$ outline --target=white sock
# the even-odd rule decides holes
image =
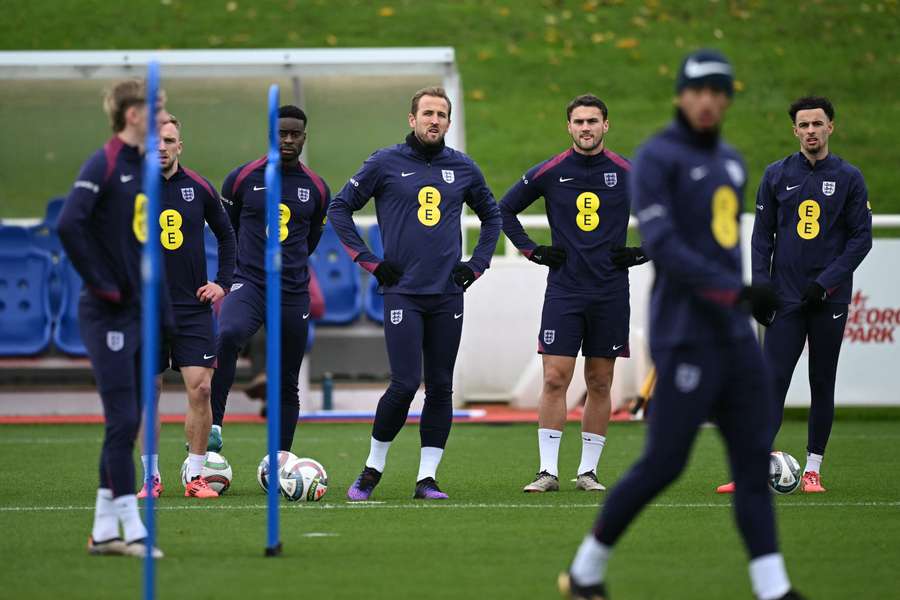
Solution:
[[[142,455],[141,458],[144,470],[144,481],[146,481],[148,474],[153,477],[159,478],[160,476],[158,465],[158,454],[151,455]]]
[[[186,472],[188,482],[201,474],[202,468],[206,460],[206,454],[193,454],[189,453],[188,458],[188,464]]]
[[[543,428],[538,428],[538,434],[540,461],[540,466],[539,471],[545,471],[554,476],[558,476],[558,457],[562,434],[564,432],[556,430]]]
[[[606,439],[604,435],[582,432],[581,436],[582,440],[582,448],[581,461],[576,474],[579,475],[588,472],[593,472],[596,474],[598,463],[605,445]]]
[[[100,488],[97,492],[95,508],[94,521],[91,536],[95,542],[103,542],[113,538],[119,537],[119,532],[118,521],[113,503],[112,492],[110,489]]]
[[[576,553],[575,557],[570,568],[571,575],[579,585],[586,586],[600,584],[604,579],[607,565],[612,549],[596,540],[592,534],[587,534]]]
[[[112,499],[116,515],[123,528],[124,538],[127,543],[146,537],[147,531],[141,519],[139,514],[136,496],[133,494],[128,494]]]
[[[779,552],[758,557],[750,561],[749,568],[753,591],[760,600],[774,600],[781,597],[789,591],[791,586],[785,568],[783,557]]]
[[[810,472],[815,472],[821,474],[821,464],[823,460],[823,455],[815,454],[811,453],[807,453],[807,462],[803,473]]]
[[[221,425],[217,425],[213,424],[211,427],[212,430],[214,430],[221,435],[222,427]]]
[[[372,468],[382,473],[384,472],[387,454],[392,442],[386,442],[380,441],[372,437],[370,441],[370,452],[366,460],[366,467]]]
[[[416,478],[417,482],[429,477],[436,479],[436,471],[443,455],[444,449],[435,447],[422,447],[420,457],[420,465],[418,474]]]

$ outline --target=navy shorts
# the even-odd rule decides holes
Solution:
[[[216,368],[216,343],[214,331],[213,313],[211,308],[199,308],[181,309],[174,307],[175,331],[168,344],[162,344],[160,372],[170,367],[174,370],[179,371],[180,367],[197,366],[208,368]]]
[[[542,314],[541,326],[538,337],[538,352],[542,354],[576,357],[580,348],[584,357],[601,357],[608,358],[629,356],[629,331],[630,307],[628,290],[610,297],[602,297],[548,290],[545,296]]]

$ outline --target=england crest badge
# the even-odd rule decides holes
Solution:
[[[699,366],[686,363],[682,363],[677,366],[675,374],[675,383],[678,390],[683,393],[689,393],[695,390],[698,386],[700,382],[702,370]]]
[[[555,330],[550,329],[546,329],[543,333],[543,342],[546,344],[552,344],[555,340]]]
[[[403,310],[401,309],[390,310],[390,321],[393,325],[397,325],[402,321],[403,317]]]
[[[120,351],[124,346],[124,332],[111,330],[107,331],[106,340],[107,346],[111,351],[116,352]]]
[[[304,203],[309,201],[310,195],[310,190],[306,188],[298,188],[297,192],[299,201]]]
[[[455,180],[455,174],[453,170],[441,170],[442,176],[445,182],[449,184],[453,183]]]
[[[616,186],[617,182],[617,173],[613,172],[604,172],[604,181],[607,187],[612,187]]]
[[[835,193],[836,187],[836,181],[823,181],[822,186],[822,191],[825,196],[831,196]]]
[[[194,199],[194,187],[189,187],[187,188],[180,188],[182,196],[185,201],[190,202]]]

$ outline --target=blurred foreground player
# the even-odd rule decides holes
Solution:
[[[142,245],[147,240],[146,197],[142,191],[142,166],[148,118],[145,82],[129,80],[115,84],[105,97],[104,104],[114,135],[85,162],[66,200],[59,219],[59,234],[66,253],[84,283],[79,302],[79,322],[81,334],[89,355],[104,409],[105,431],[99,466],[100,485],[97,494],[93,528],[87,545],[91,554],[145,556],[147,532],[138,512],[132,452],[141,421],[141,277],[140,268]],[[160,123],[165,117],[162,100],[157,115]],[[160,304],[165,310],[167,294],[163,292]],[[159,558],[164,554],[153,547],[152,556]]]
[[[282,268],[281,279],[281,379],[280,402],[281,418],[280,449],[289,451],[292,447],[299,411],[298,377],[306,345],[310,315],[309,280],[309,256],[315,249],[321,237],[331,193],[324,180],[299,160],[307,135],[308,118],[304,111],[292,104],[279,107],[278,123],[281,169],[280,229],[276,232],[280,239]],[[266,156],[235,168],[226,178],[222,187],[222,200],[237,238],[237,264],[231,289],[222,302],[216,351],[218,364],[212,379],[212,400],[213,422],[208,445],[208,450],[219,451],[222,447],[221,429],[228,395],[233,382],[239,350],[264,323],[266,316],[266,274],[265,257],[267,236],[265,171],[268,160]]]
[[[207,179],[182,165],[179,158],[183,148],[180,123],[171,113],[159,131],[159,156],[161,171],[161,237],[168,287],[173,307],[175,330],[164,345],[161,369],[170,368],[181,372],[188,398],[185,431],[188,447],[187,484],[184,496],[205,498],[218,496],[201,476],[212,419],[210,398],[211,380],[216,360],[212,304],[222,298],[230,287],[235,263],[235,240],[232,228],[215,188]],[[205,227],[208,222],[217,240],[218,270],[215,280],[209,281],[206,269]],[[163,490],[158,464],[158,455],[148,455],[141,453],[146,483],[148,471],[152,478],[152,493],[156,498]],[[145,498],[149,490],[145,482],[137,498]],[[162,375],[157,380],[157,390],[161,389]]]
[[[754,594],[761,600],[795,599],[776,540],[775,519],[767,483],[769,444],[767,427],[773,406],[769,378],[746,312],[776,309],[775,292],[765,286],[742,286],[738,222],[746,174],[740,155],[719,138],[721,123],[733,92],[732,66],[716,51],[702,50],[686,56],[677,77],[678,110],[675,122],[645,143],[635,158],[631,188],[644,245],[657,270],[652,294],[650,346],[658,377],[643,455],[611,491],[590,534],[582,542],[568,572],[559,575],[560,590],[570,598],[608,599],[604,582],[608,560],[617,541],[643,508],[682,472],[699,426],[709,418],[715,419],[724,438],[736,487],[734,502],[737,525],[750,557],[749,570]]]
[[[627,268],[647,261],[641,248],[625,248],[630,209],[628,186],[630,162],[605,147],[604,140],[609,127],[608,108],[601,99],[589,94],[575,97],[567,107],[567,129],[573,143],[569,149],[531,168],[506,194],[500,204],[504,233],[530,261],[549,267],[538,344],[543,366],[543,387],[540,400],[538,437],[540,466],[536,477],[522,491],[536,493],[559,490],[558,455],[566,419],[566,394],[575,369],[579,348],[585,357],[584,372],[587,394],[582,420],[582,457],[576,473],[576,489],[591,491],[606,490],[597,477],[597,468],[606,440],[611,410],[610,392],[616,356],[629,357],[629,288]],[[552,238],[552,246],[539,246],[529,237],[516,216],[543,195]]]
[[[425,401],[420,423],[421,454],[414,499],[445,499],[449,496],[439,488],[435,477],[452,424],[452,388],[453,372],[462,330],[464,292],[489,266],[501,228],[500,212],[478,166],[465,154],[445,146],[444,137],[450,125],[451,103],[444,89],[435,87],[419,90],[412,98],[408,121],[411,130],[404,143],[381,149],[371,155],[335,198],[328,216],[352,258],[377,278],[384,297],[384,331],[391,371],[391,384],[378,402],[370,443],[370,451],[364,469],[347,494],[351,501],[368,500],[385,469],[388,448],[406,421],[411,402],[420,385],[424,365]],[[384,258],[375,256],[360,238],[351,216],[374,196],[376,213],[384,244]],[[461,213],[464,202],[474,210],[482,222],[478,243],[469,262],[461,262]]]

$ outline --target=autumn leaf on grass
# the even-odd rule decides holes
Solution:
[[[623,38],[616,42],[616,47],[622,49],[633,49],[639,46],[639,40],[635,38]]]

